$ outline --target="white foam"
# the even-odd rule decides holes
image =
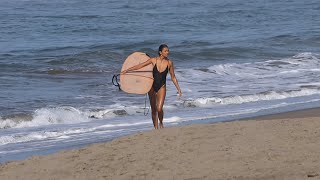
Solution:
[[[42,108],[35,111],[32,121],[28,122],[23,122],[18,125],[18,127],[24,127],[35,126],[53,124],[67,124],[85,122],[89,121],[89,118],[86,116],[79,110],[75,108],[71,107],[56,107],[54,108]]]
[[[11,127],[15,127],[18,123],[9,119],[3,120],[4,119],[0,119],[0,129],[11,128]]]
[[[170,123],[179,122],[183,119],[182,118],[177,116],[175,116],[168,118],[164,118],[164,120],[162,121]]]
[[[31,121],[21,119],[20,121],[9,119],[1,120],[0,123],[0,128],[15,128],[30,127],[46,125],[53,124],[71,124],[90,121],[90,119],[86,114],[79,110],[75,108],[71,107],[56,107],[52,108],[45,108],[37,109],[33,114]]]
[[[35,110],[32,116],[32,120],[27,120],[23,119],[19,120],[9,119],[11,118],[5,119],[0,119],[0,129],[7,128],[16,128],[31,127],[47,125],[54,124],[75,124],[79,123],[92,121],[98,119],[111,119],[119,116],[123,116],[140,114],[144,112],[144,108],[137,106],[125,107],[117,104],[108,108],[97,110],[87,110],[83,111],[73,107],[61,107],[43,108]],[[111,108],[116,107],[118,108]]]
[[[113,112],[117,109],[103,109],[105,110],[93,111],[88,112],[84,113],[87,114],[87,117],[92,117],[100,119],[107,118],[112,118],[118,116]]]
[[[183,97],[186,98],[198,99],[200,104],[207,104],[200,101],[207,101],[206,97],[233,97],[238,95],[241,99],[246,94],[258,94],[264,91],[273,91],[277,92],[282,91],[292,91],[300,88],[299,86],[312,82],[316,83],[316,75],[320,70],[320,62],[318,54],[310,53],[301,53],[291,57],[280,59],[246,63],[235,63],[215,64],[204,68],[194,67],[180,70],[178,74],[179,82],[183,93]],[[170,87],[168,84],[168,95],[176,92],[175,87]],[[220,101],[217,99],[213,101]]]
[[[122,127],[136,126],[148,124],[151,122],[147,121],[140,121],[138,122],[129,123],[125,123],[109,124],[103,125],[98,127],[97,129],[103,128],[107,128]]]
[[[3,145],[11,143],[18,143],[32,141],[41,140],[49,138],[57,138],[66,139],[70,137],[67,135],[73,134],[77,134],[85,132],[92,131],[92,129],[70,129],[70,130],[55,132],[51,131],[47,132],[46,131],[38,132],[33,132],[26,134],[18,134],[6,136],[1,136],[0,139],[0,145]]]
[[[219,97],[199,98],[192,100],[194,99],[189,99],[183,102],[184,106],[189,107],[207,107],[211,105],[220,104],[239,104],[244,103],[261,101],[274,100],[283,99],[293,97],[308,96],[316,94],[320,94],[320,90],[319,89],[315,89],[303,88],[303,89],[292,91],[287,91],[289,92],[284,91],[280,92],[271,91],[266,93],[263,93],[248,95],[233,96],[220,98]]]

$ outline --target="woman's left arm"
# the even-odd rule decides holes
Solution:
[[[182,93],[179,85],[177,80],[175,76],[173,62],[169,60],[169,70],[172,82],[173,82],[176,87],[177,91],[178,89],[179,97],[183,96],[182,95]]]

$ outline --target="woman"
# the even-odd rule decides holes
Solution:
[[[152,112],[152,116],[153,124],[155,129],[162,128],[164,128],[163,123],[163,115],[164,117],[163,108],[164,102],[166,94],[166,77],[168,72],[170,72],[171,79],[176,87],[178,91],[179,95],[179,99],[182,95],[182,93],[177,80],[175,76],[173,63],[172,61],[168,59],[169,51],[169,49],[167,45],[163,44],[159,46],[158,57],[151,58],[145,62],[130,68],[121,72],[123,74],[127,73],[129,71],[137,70],[150,64],[154,66],[153,70],[153,74],[154,80],[152,87],[148,93]],[[158,122],[158,118],[159,120],[159,125]]]

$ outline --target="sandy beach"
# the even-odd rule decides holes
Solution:
[[[46,156],[35,156],[25,160],[8,162],[0,166],[0,180],[27,179],[157,179],[265,179],[320,179],[320,109],[312,109],[262,117],[249,120],[244,120],[203,125],[194,125],[181,127],[167,128],[160,130],[153,130],[119,138],[109,142],[91,145],[81,149],[64,151]]]

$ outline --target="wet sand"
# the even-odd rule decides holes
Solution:
[[[320,109],[311,109],[255,118],[250,120],[244,120],[203,125],[195,125],[154,130],[122,137],[109,142],[91,145],[81,149],[64,151],[46,156],[35,156],[25,160],[5,163],[0,166],[0,180],[27,179],[138,179],[240,179],[246,180],[251,179],[286,179],[291,180],[312,179],[320,179]]]

